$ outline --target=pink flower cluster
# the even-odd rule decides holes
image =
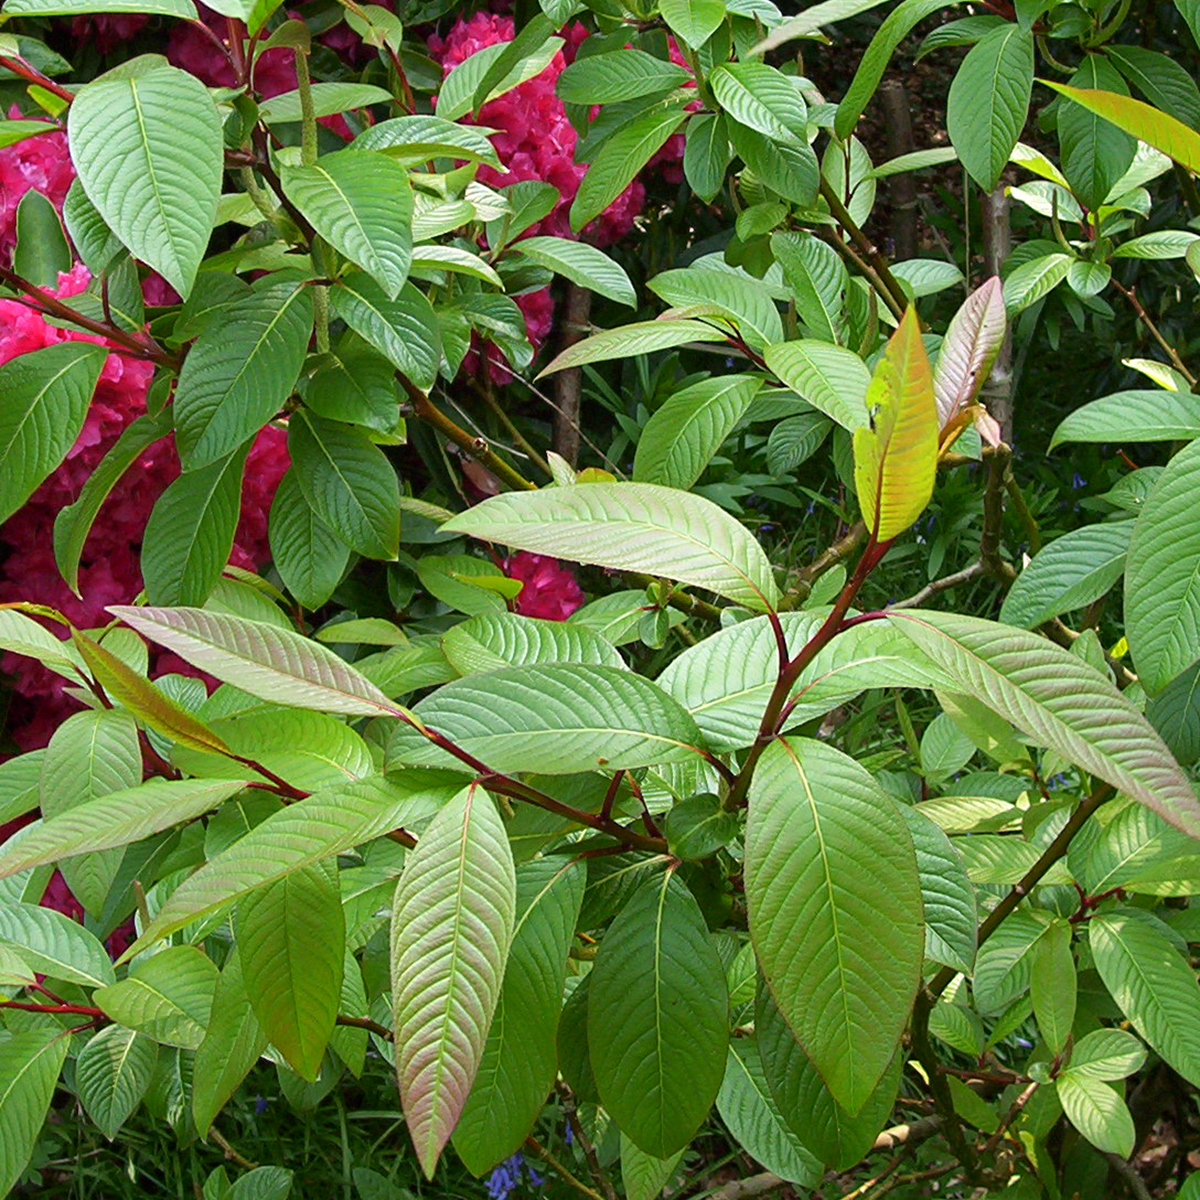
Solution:
[[[48,198],[61,213],[66,194],[74,177],[74,171],[68,155],[66,133],[50,132],[25,139],[0,151],[0,258],[9,261],[15,244],[15,222],[17,205],[29,189],[35,189]],[[20,109],[14,105],[8,115],[13,119],[21,116]]]
[[[0,601],[28,600],[56,607],[82,628],[107,622],[106,605],[132,602],[142,587],[138,558],[142,532],[154,502],[180,469],[171,441],[162,440],[146,450],[109,495],[85,547],[78,580],[83,599],[74,596],[60,576],[53,555],[53,523],[60,509],[76,500],[83,485],[125,427],[143,411],[153,368],[144,361],[113,353],[107,357],[82,430],[65,460],[0,529]],[[257,440],[246,467],[242,512],[232,562],[250,569],[267,558],[266,518],[275,489],[287,465],[286,439],[281,430],[268,429]],[[43,745],[73,705],[63,694],[61,679],[27,659],[8,654],[0,665],[15,681],[9,726],[13,737],[24,750]],[[12,244],[15,203],[29,188],[55,181],[50,197],[60,203],[73,174],[62,135],[52,133],[0,150],[0,179],[4,179],[6,204],[0,224],[0,245]],[[70,339],[103,344],[103,339],[49,325],[41,315],[18,301],[0,301],[0,362]],[[91,280],[87,268],[80,264],[59,279],[57,295],[65,298],[82,292]]]
[[[584,594],[572,571],[556,559],[521,550],[503,561],[503,569],[508,577],[522,582],[523,587],[515,603],[515,609],[521,615],[555,621],[564,621],[584,603]]]

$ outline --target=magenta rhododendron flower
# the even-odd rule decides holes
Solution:
[[[516,611],[521,615],[555,621],[564,621],[584,603],[584,594],[571,569],[554,558],[520,550],[503,561],[503,568],[508,577],[521,581],[524,585],[515,602]]]

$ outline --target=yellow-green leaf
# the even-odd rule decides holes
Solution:
[[[889,541],[911,525],[927,505],[933,490],[938,448],[938,421],[930,364],[924,348],[915,309],[909,308],[874,371],[866,396],[869,424],[854,431],[855,483],[863,516],[877,543]]]
[[[1200,174],[1200,134],[1177,119],[1148,104],[1130,97],[1102,90],[1078,88],[1043,80],[1050,87],[1121,129],[1170,157],[1191,171]]]

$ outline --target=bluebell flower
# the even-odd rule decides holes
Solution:
[[[573,1145],[573,1131],[570,1122],[567,1122],[565,1128],[564,1141],[567,1146]]]
[[[269,1101],[260,1095],[255,1097],[255,1110],[256,1114],[261,1114],[265,1112],[269,1105]]]
[[[519,1185],[524,1156],[518,1151],[494,1169],[487,1181],[486,1187],[490,1200],[505,1200]]]
[[[1072,478],[1072,487],[1076,489],[1082,488],[1086,486],[1086,481],[1078,472],[1074,472]]]

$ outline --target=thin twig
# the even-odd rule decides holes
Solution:
[[[571,1187],[594,1200],[607,1200],[603,1195],[582,1182],[573,1173],[534,1138],[531,1136],[526,1138],[524,1146],[548,1165]]]
[[[574,1094],[566,1084],[560,1082],[557,1090],[563,1105],[564,1112],[574,1140],[583,1152],[590,1173],[606,1200],[618,1200],[616,1191],[600,1163],[596,1148],[586,1133],[579,1117]]]
[[[393,1031],[369,1018],[338,1014],[335,1020],[336,1025],[345,1027],[361,1029],[373,1034],[389,1042],[394,1040]]]
[[[910,597],[888,605],[888,610],[904,609],[920,606],[935,595],[986,574],[983,563],[977,560],[966,568],[931,582]]]
[[[258,1163],[249,1160],[239,1153],[215,1127],[209,1127],[208,1136],[222,1151],[226,1159],[247,1170],[252,1170],[258,1167]]]
[[[882,284],[881,296],[897,316],[903,316],[910,302],[903,288],[892,274],[887,259],[854,220],[829,180],[822,176],[820,183],[820,194],[826,201],[834,218],[850,237],[861,254],[870,265]]]
[[[1125,286],[1114,277],[1112,281],[1119,292],[1126,297],[1138,318],[1168,356],[1172,365],[1187,381],[1190,387],[1195,390],[1198,384],[1197,378],[1188,368],[1176,350],[1167,340],[1139,300],[1134,288]]]

